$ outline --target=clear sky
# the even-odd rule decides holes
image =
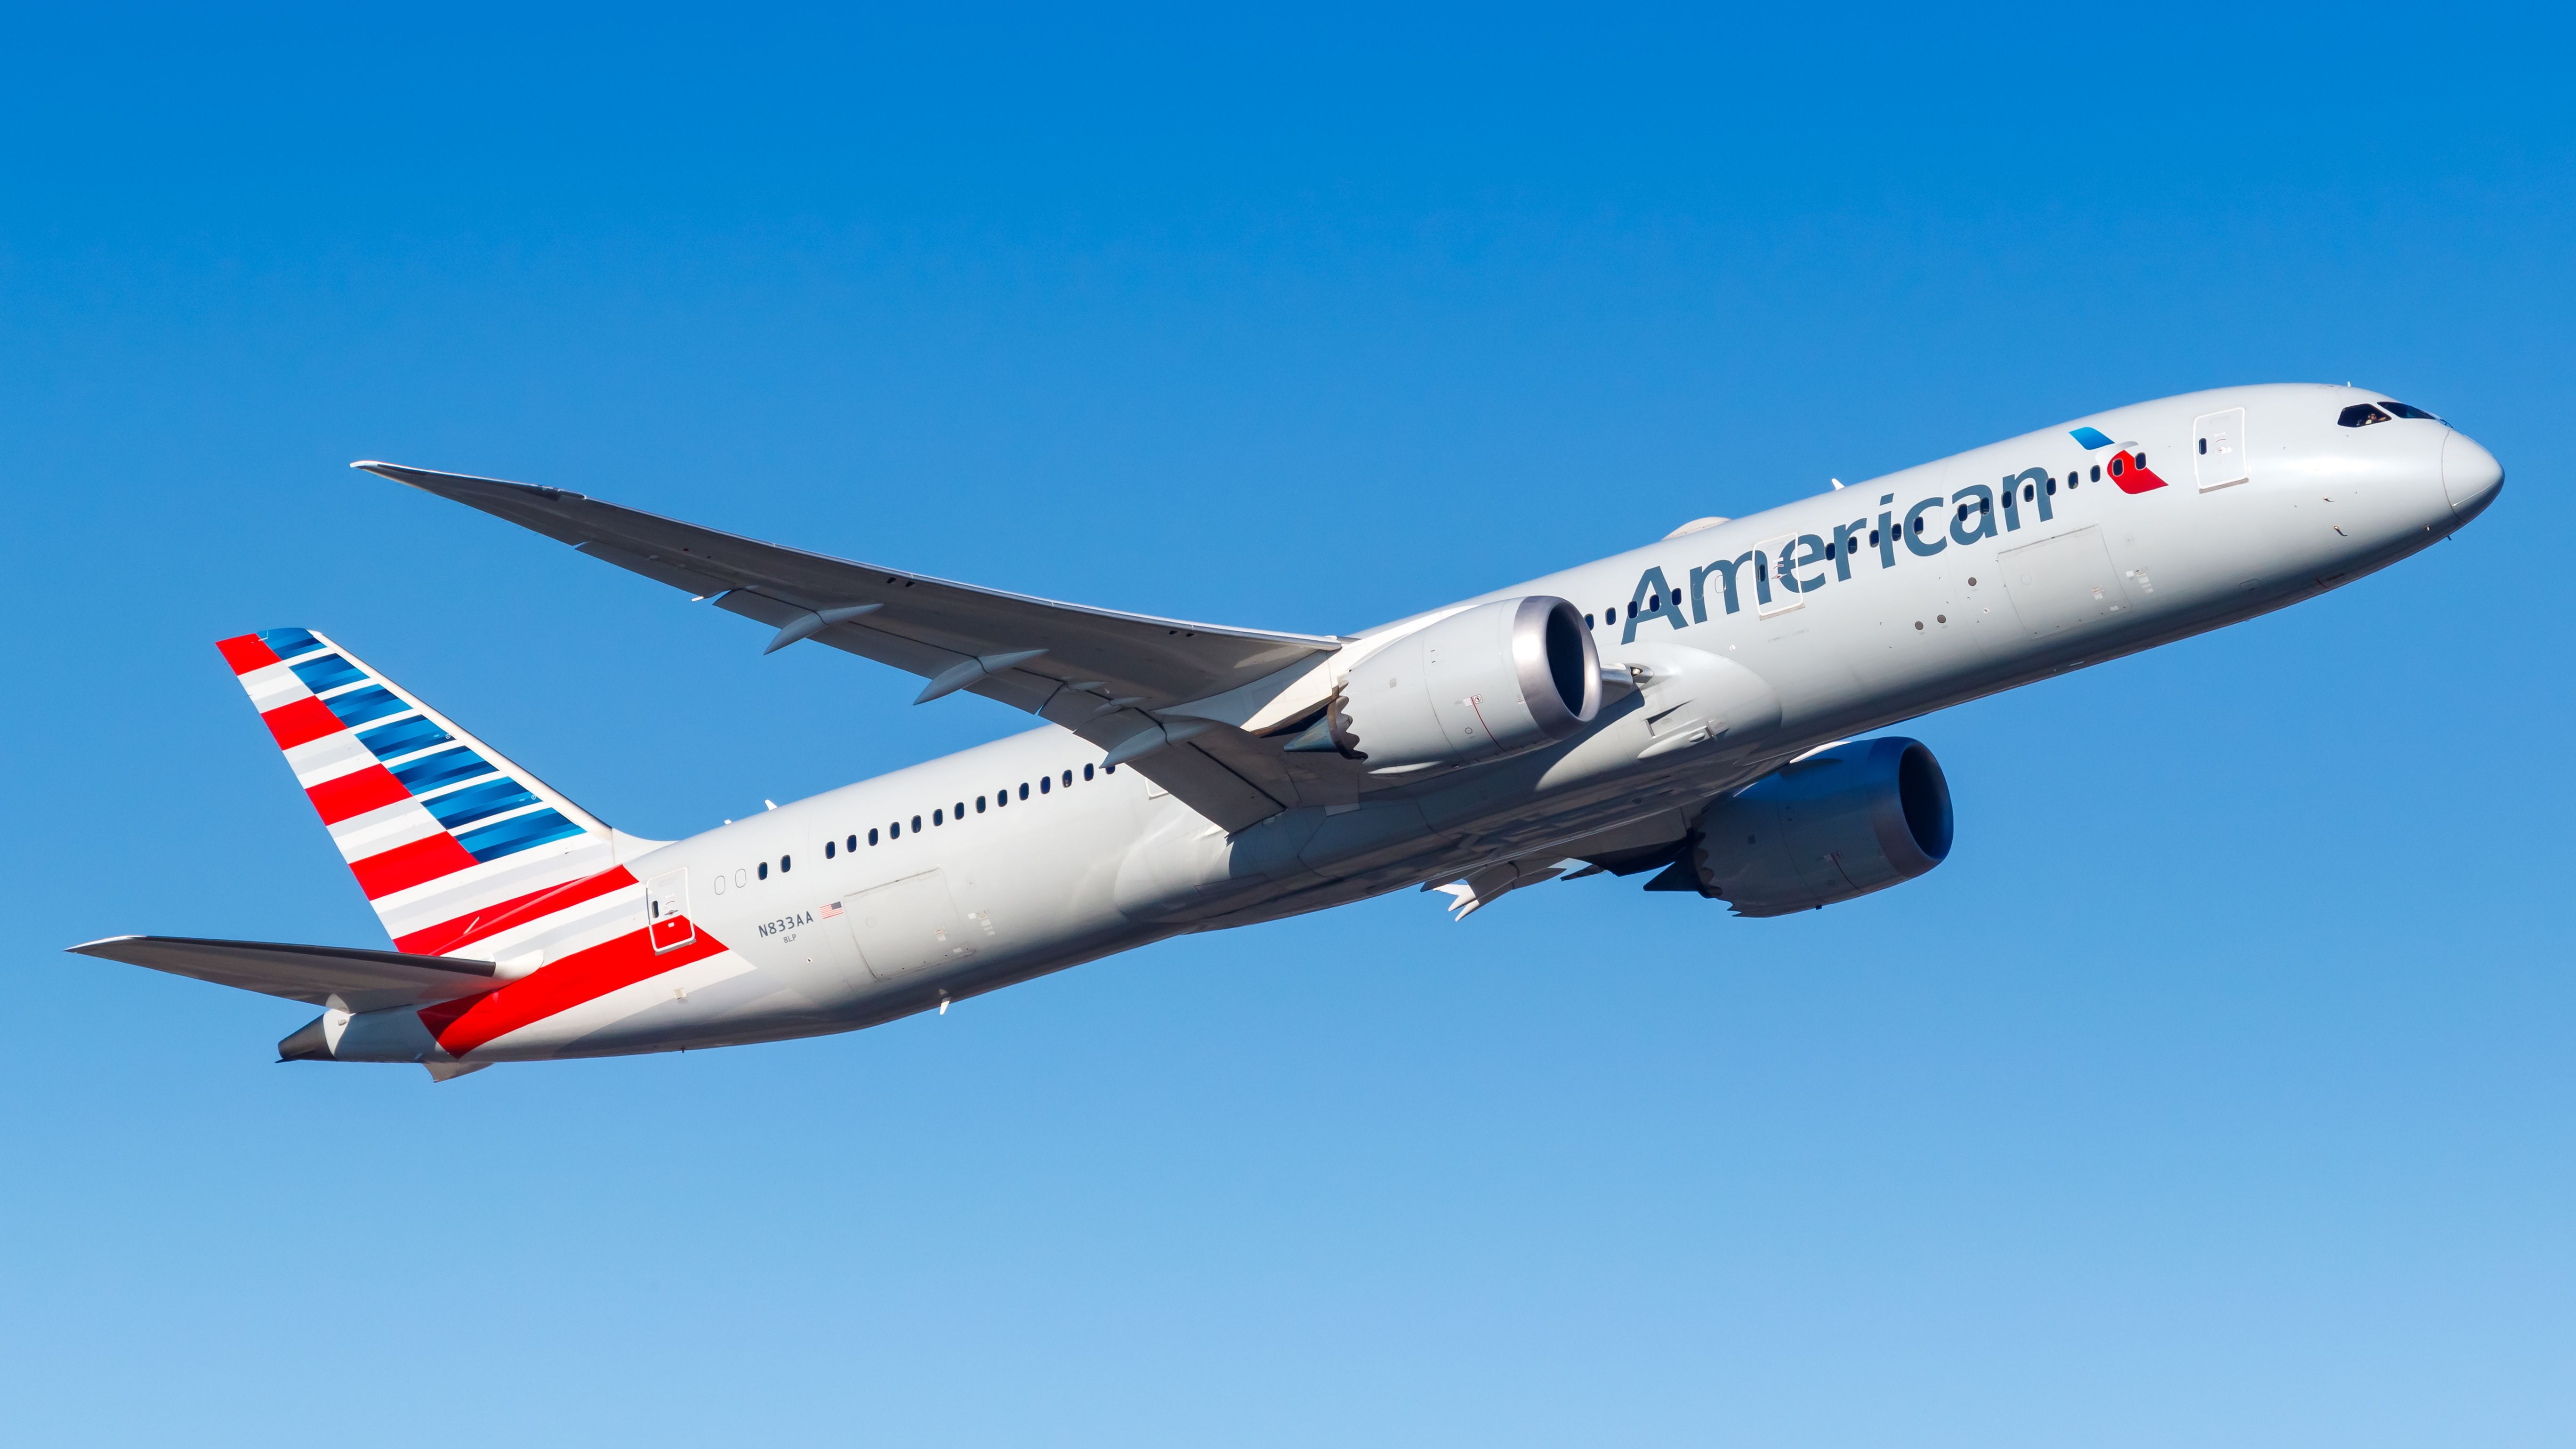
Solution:
[[[2576,106],[2564,12],[2538,7],[1767,7],[1744,16],[1473,8],[901,15],[455,6],[20,10],[0,51],[0,432],[7,479],[6,952],[16,1029],[0,1081],[0,1438],[31,1444],[1756,1445],[2565,1445],[2576,1432],[2567,538]],[[2282,615],[1915,722],[1958,793],[1958,850],[1921,882],[1785,921],[1600,879],[1521,892],[1459,926],[1421,895],[1145,950],[867,1033],[775,1047],[491,1071],[435,1088],[418,1069],[270,1063],[305,1008],[59,952],[133,930],[373,946],[383,938],[211,645],[251,627],[321,627],[620,826],[665,837],[1025,727],[1024,717],[816,647],[760,657],[761,629],[344,464],[362,456],[545,482],[811,548],[1039,594],[1250,626],[1338,632],[2100,408],[2213,385],[2348,378],[2455,419],[2509,469],[2495,510],[2421,558]]]

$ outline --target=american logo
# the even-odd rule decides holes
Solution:
[[[2002,477],[1996,485],[1970,484],[1945,497],[1936,494],[1896,513],[1894,493],[1879,498],[1884,511],[1836,525],[1829,533],[1807,533],[1770,540],[1733,558],[1686,569],[1687,591],[1658,566],[1644,570],[1624,615],[1621,643],[1634,643],[1641,628],[1661,622],[1677,630],[1708,620],[1714,602],[1725,615],[1740,612],[1748,595],[1763,616],[1797,606],[1799,596],[1852,577],[1857,559],[1875,552],[1879,569],[1897,567],[1900,549],[1926,559],[1955,544],[1968,546],[2053,519],[2057,491],[2107,479],[2130,496],[2165,487],[2167,482],[2150,470],[2139,444],[2118,442],[2091,426],[2073,428],[2069,435],[2089,453],[2112,449],[2108,459],[2071,468],[2061,476],[2036,466]]]

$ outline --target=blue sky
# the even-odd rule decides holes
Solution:
[[[254,1443],[321,1432],[384,1443],[1840,1445],[2563,1444],[2576,1430],[2576,1343],[2564,571],[2576,123],[2565,18],[2535,7],[1663,13],[1513,10],[879,14],[456,6],[427,11],[129,9],[17,15],[0,61],[0,414],[11,521],[5,941],[20,1030],[0,1065],[0,1412],[13,1443]],[[382,939],[210,644],[254,627],[322,627],[613,822],[662,837],[1021,728],[1021,716],[819,649],[761,658],[756,627],[343,465],[364,456],[541,481],[840,554],[1125,609],[1328,633],[2106,406],[2237,381],[2351,379],[2450,416],[2507,464],[2501,503],[2451,543],[2287,614],[1914,722],[1959,793],[1959,849],[1933,876],[1834,910],[1766,923],[1600,879],[1524,892],[1459,926],[1421,896],[1157,947],[865,1034],[768,1048],[490,1072],[434,1089],[417,1070],[270,1065],[299,1007],[59,953],[129,930],[371,945]]]

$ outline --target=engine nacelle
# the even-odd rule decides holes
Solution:
[[[1356,665],[1319,720],[1285,747],[1292,751],[1332,751],[1366,763],[1371,773],[1402,773],[1443,765],[1461,765],[1526,751],[1570,737],[1598,714],[1602,691],[1598,651],[1575,606],[1562,598],[1532,596],[1478,605],[1401,638]]]
[[[1703,896],[1728,900],[1741,917],[1775,916],[1848,900],[1923,875],[1945,859],[1952,843],[1953,813],[1945,777],[1929,748],[1914,740],[1890,737],[1841,744],[1813,754],[1703,809],[1690,852],[1654,884],[1659,889],[1698,889]]]

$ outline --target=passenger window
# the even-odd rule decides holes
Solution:
[[[934,809],[931,819],[934,826],[942,825],[944,822],[943,816],[944,812],[938,809]]]
[[[2389,415],[2369,403],[2358,403],[2344,408],[2338,416],[2338,426],[2350,428],[2358,428],[2392,420]]]
[[[975,809],[977,813],[985,813],[987,808],[985,796],[979,795],[976,800],[975,805]]]
[[[1590,629],[1598,627],[1593,614],[1588,613],[1584,615],[1585,628]]]
[[[1615,606],[1604,609],[1604,619],[1607,624],[1616,625],[1618,616],[1617,610]]]
[[[768,876],[769,870],[768,864],[764,861],[757,865],[757,877],[762,880],[766,880]]]
[[[858,838],[854,832],[848,837],[845,848],[853,853],[858,847]],[[871,844],[875,843],[872,832]]]
[[[782,874],[787,873],[792,867],[792,857],[783,855],[780,862],[780,870]]]
[[[922,830],[922,820],[920,816],[916,815],[910,818],[911,829],[917,834]]]
[[[2102,470],[2100,465],[2093,465],[2090,469],[2090,481],[2100,481],[2102,474]]]
[[[1062,783],[1068,788],[1073,782],[1072,770],[1068,769],[1062,772]]]
[[[735,884],[738,889],[747,884],[747,873],[739,867],[735,873]]]
[[[952,817],[962,821],[966,808],[963,802],[959,801],[954,803],[951,810]]]
[[[826,859],[829,860],[835,858],[835,843],[827,840],[825,848]]]
[[[2399,402],[2383,400],[2378,405],[2393,413],[2399,418],[2420,420],[2441,421],[2437,416],[2419,408]]]
[[[1049,793],[1051,788],[1051,777],[1041,777],[1038,782],[1038,787],[1041,794]]]
[[[994,798],[996,809],[1006,805],[1010,802],[1010,793],[1007,786],[995,793]]]
[[[1117,767],[1115,764],[1107,764],[1102,767],[1103,775],[1114,774]]]
[[[888,839],[899,839],[902,833],[902,825],[899,821],[891,824],[888,828]]]
[[[1018,786],[1017,793],[1018,798],[1022,800],[1028,799],[1030,794],[1030,786],[1025,781]]]
[[[1083,779],[1090,782],[1094,777],[1094,766],[1087,763],[1083,768]]]
[[[879,832],[876,828],[872,828],[868,833],[868,844],[872,847],[879,844]]]
[[[2124,470],[2123,459],[2115,456],[2110,464],[2110,472],[2114,478],[2121,476]]]

